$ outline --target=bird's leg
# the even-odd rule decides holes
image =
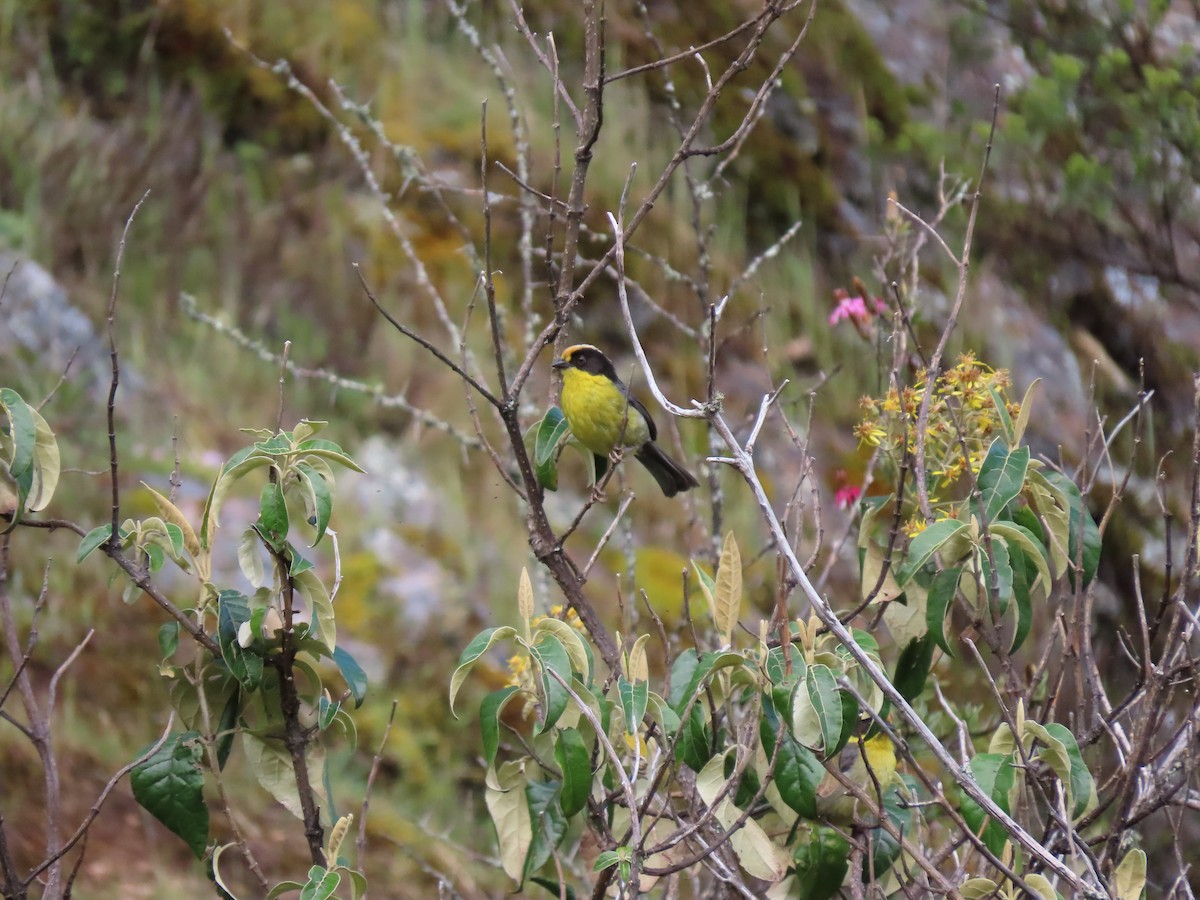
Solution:
[[[591,497],[592,501],[596,503],[603,502],[606,498],[604,489],[624,455],[625,449],[618,446],[608,453],[608,466],[605,473],[593,486]]]

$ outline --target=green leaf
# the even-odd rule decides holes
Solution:
[[[463,651],[451,679],[449,691],[449,703],[452,713],[457,717],[454,708],[455,699],[464,681],[479,658],[490,649],[492,645],[498,641],[507,639],[516,635],[516,630],[509,625],[486,629],[478,634]]]
[[[704,682],[714,671],[731,666],[741,666],[746,664],[746,658],[737,652],[706,652],[692,670],[685,687],[676,695],[676,680],[673,673],[672,682],[672,705],[676,712],[682,716],[684,708],[700,690]],[[691,653],[696,651],[681,653],[681,658]],[[675,668],[679,668],[678,659]]]
[[[260,497],[259,517],[256,526],[261,536],[276,550],[280,550],[285,542],[289,531],[289,519],[283,492],[279,484],[268,482],[263,486]]]
[[[332,725],[337,717],[338,710],[341,710],[342,704],[334,701],[330,701],[330,698],[323,695],[317,699],[317,731],[324,731]]]
[[[566,686],[550,674],[551,670],[557,672],[565,682],[570,683],[571,677],[571,661],[561,642],[551,634],[545,633],[531,649],[531,655],[541,671],[541,682],[543,690],[544,704],[543,708],[544,718],[535,733],[544,733],[555,725],[568,705],[569,695]]]
[[[699,666],[701,660],[699,652],[692,648],[685,648],[675,658],[670,672],[668,702],[676,712],[680,712],[685,701],[685,694],[692,682],[692,677]]]
[[[923,692],[931,666],[936,639],[930,631],[921,637],[910,641],[901,654],[897,662],[893,680],[893,684],[904,699],[911,702]]]
[[[779,737],[780,719],[770,704],[764,703],[762,717],[760,721],[760,738],[764,752],[770,757],[779,741],[774,771],[774,782],[784,803],[799,815],[809,819],[817,818],[816,791],[826,774],[823,766],[813,752],[801,744],[784,728],[783,738]]]
[[[563,436],[568,430],[569,426],[561,410],[556,406],[551,406],[539,424],[535,441],[535,465],[540,468],[552,461],[559,443]]]
[[[1004,441],[1010,447],[1016,446],[1020,443],[1017,431],[1008,412],[1004,397],[994,385],[988,384],[988,391],[994,405],[995,412],[1000,423]]]
[[[531,780],[526,787],[526,798],[529,806],[533,831],[533,836],[523,869],[522,881],[531,874],[538,871],[550,858],[554,849],[558,847],[566,833],[568,822],[556,801],[560,793],[560,784],[556,781],[539,782]]]
[[[325,534],[332,512],[332,496],[327,482],[324,476],[305,463],[301,462],[295,465],[307,494],[306,509],[315,519],[316,536],[311,546],[318,545]]]
[[[710,613],[714,609],[713,598],[716,584],[714,578],[693,559],[692,563],[695,574]],[[693,612],[696,610],[693,605]]]
[[[880,825],[868,831],[869,852],[868,858],[863,861],[862,871],[864,880],[873,878],[880,879],[891,867],[901,854],[902,844]],[[902,834],[910,834],[913,827],[913,812],[897,784],[884,793],[881,810],[888,818],[895,829]],[[912,791],[913,787],[910,783],[907,790]]]
[[[276,434],[270,434],[255,443],[254,448],[263,453],[278,457],[286,454],[293,449],[293,436],[291,432],[283,432]],[[265,429],[251,433],[265,433]]]
[[[1030,458],[1030,452],[1028,446],[1010,450],[1006,447],[1004,439],[998,438],[991,444],[981,467],[977,481],[988,523],[994,521],[1009,503],[1019,495],[1023,487]]]
[[[499,743],[500,717],[505,706],[520,689],[517,685],[510,685],[487,694],[480,706],[480,721],[484,756],[488,769],[494,765]]]
[[[808,668],[805,687],[819,726],[824,752],[828,755],[836,746],[842,731],[843,721],[843,708],[834,674],[827,665],[817,664]]]
[[[306,570],[291,577],[297,592],[306,600],[311,611],[312,636],[317,640],[331,653],[336,650],[336,621],[331,599],[324,584],[314,571]]]
[[[802,653],[796,648],[789,646],[786,659],[783,647],[772,647],[769,651],[766,664],[766,670],[769,681],[774,685],[785,688],[794,686],[799,680],[804,678],[807,666]],[[789,662],[791,671],[787,671]]]
[[[202,517],[200,539],[202,549],[209,549],[219,523],[219,512],[229,491],[238,480],[250,472],[273,463],[271,458],[257,453],[255,447],[251,446],[242,449],[227,461],[214,481]]]
[[[1049,723],[1043,727],[1036,722],[1026,721],[1026,728],[1037,736],[1045,746],[1036,756],[1047,763],[1066,787],[1067,798],[1073,821],[1088,811],[1095,798],[1094,780],[1083,759],[1076,739],[1069,729],[1058,723]]]
[[[646,711],[648,695],[648,686],[647,682],[640,680],[632,684],[623,677],[618,677],[618,690],[624,713],[627,733],[636,735]]]
[[[1044,544],[1046,540],[1044,531],[1041,524],[1033,510],[1028,506],[1020,506],[1012,511],[1012,522],[1027,530],[1032,540],[1040,544]],[[1035,472],[1030,477],[1031,482],[1038,473]]]
[[[93,528],[82,539],[76,555],[77,563],[81,563],[97,548],[110,538],[111,532],[111,523]]]
[[[683,721],[676,746],[677,757],[695,771],[699,772],[706,766],[713,754],[711,735],[701,705],[697,703],[692,706],[687,718]]]
[[[572,668],[586,684],[590,684],[592,676],[592,662],[587,645],[577,630],[562,620],[548,615],[541,620],[533,631],[532,639],[535,643],[542,632],[554,635],[562,644],[570,659]]]
[[[20,494],[20,504],[24,506],[29,482],[25,477],[32,474],[37,438],[37,427],[31,409],[17,392],[9,388],[0,388],[0,404],[6,413],[9,423],[8,438],[12,448],[8,466],[9,473],[19,483],[25,482],[26,490]]]
[[[843,690],[839,692],[842,709],[842,728],[836,744],[827,755],[831,758],[842,752],[855,730],[859,720],[859,706],[857,701],[851,693]],[[872,724],[870,733],[874,731],[876,726]]]
[[[590,755],[578,730],[571,728],[560,729],[555,747],[555,758],[563,777],[559,800],[563,815],[569,818],[584,809],[591,792],[593,776],[590,767]]]
[[[202,750],[197,732],[173,733],[155,754],[132,770],[131,783],[134,795],[139,804],[185,842],[197,858],[203,858],[208,839],[209,813],[203,799],[204,776],[200,764]]]
[[[255,691],[261,682],[264,664],[262,658],[251,650],[242,648],[238,642],[238,632],[242,624],[250,620],[249,599],[239,592],[229,590],[221,592],[218,598],[218,635],[222,656],[232,675],[249,691]]]
[[[172,656],[178,648],[180,625],[177,621],[171,621],[160,626],[158,633],[158,641],[163,660]]]
[[[299,443],[295,448],[297,452],[306,455],[315,456],[364,475],[364,470],[353,461],[337,443],[322,439],[313,439]]]
[[[621,856],[616,850],[607,850],[601,852],[597,857],[593,867],[593,872],[601,872],[617,864],[621,860]]]
[[[968,764],[968,770],[982,791],[1008,814],[1009,810],[1009,793],[1015,778],[1011,755],[981,753],[973,757]],[[964,793],[960,802],[961,814],[973,832],[981,836],[986,846],[997,856],[1001,855],[1004,846],[1008,839],[1008,832],[997,822],[993,821],[973,799]]]
[[[1068,498],[1070,506],[1070,528],[1069,553],[1071,566],[1067,568],[1073,588],[1075,583],[1074,564],[1081,561],[1082,565],[1082,582],[1085,587],[1094,579],[1098,567],[1102,546],[1102,540],[1097,524],[1086,507],[1078,487],[1063,473],[1051,470],[1044,473],[1046,480],[1061,490]],[[1079,550],[1082,539],[1082,551]]]
[[[664,699],[654,692],[648,692],[648,709],[654,721],[658,723],[664,735],[673,735],[678,731],[681,725],[680,718]]]
[[[1022,548],[1013,546],[1009,548],[1011,556],[1013,575],[1013,590],[1015,602],[1015,625],[1009,653],[1015,653],[1024,642],[1032,626],[1032,600],[1029,582],[1031,576],[1036,577],[1035,571]]]
[[[740,808],[746,808],[754,801],[761,787],[761,782],[751,766],[747,766],[738,779],[737,786],[733,795],[733,803]],[[731,755],[726,755],[724,765],[724,775],[728,779],[733,777],[736,764],[735,758]]]
[[[340,877],[336,872],[328,871],[322,867],[313,865],[308,872],[308,882],[301,888],[300,900],[328,900],[340,884]]]
[[[1048,595],[1052,581],[1048,561],[1048,553],[1043,544],[1034,537],[1033,533],[1024,527],[1015,523],[1003,522],[996,522],[989,527],[993,537],[999,537],[1006,541],[1010,548],[1019,547],[1033,563],[1037,571],[1037,576],[1030,587],[1032,593],[1040,584]]]
[[[994,586],[997,595],[992,599],[996,602],[999,615],[1003,616],[1012,597],[1014,577],[1007,544],[1003,539],[992,536],[990,540],[991,552],[989,557],[986,544],[980,548],[978,554],[980,577],[985,595],[990,596]],[[995,574],[993,579],[993,567]]]
[[[355,709],[360,707],[365,697],[368,685],[368,680],[365,672],[350,653],[341,647],[336,647],[333,652],[332,657],[347,685],[354,700]]]
[[[838,894],[849,868],[850,851],[849,842],[836,830],[825,825],[811,829],[808,841],[798,841],[793,851],[793,860],[799,894],[792,895],[799,900],[828,900]]]
[[[1069,551],[1071,524],[1071,501],[1068,495],[1039,469],[1030,473],[1027,484],[1027,503],[1035,512],[1045,526],[1045,543],[1055,576],[1062,574],[1072,562]]]
[[[150,572],[153,573],[159,571],[163,564],[164,556],[162,548],[157,543],[147,542],[141,548],[145,555]]]
[[[222,711],[217,727],[216,752],[218,768],[223,771],[232,749],[237,730],[238,718],[241,708],[242,693],[235,689],[230,695]]]
[[[178,526],[173,523],[165,523],[165,529],[170,545],[170,550],[172,558],[176,560],[183,560],[184,544],[184,537],[183,532]]]
[[[910,543],[906,560],[896,573],[897,583],[902,586],[912,579],[930,560],[933,555],[946,543],[968,528],[967,524],[956,519],[948,519],[933,523],[920,532]]]
[[[293,578],[314,568],[313,564],[299,553],[295,549],[289,542],[285,546],[284,553],[288,560],[288,574]]]

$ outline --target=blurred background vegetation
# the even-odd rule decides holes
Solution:
[[[88,346],[43,414],[58,431],[68,469],[54,506],[89,528],[106,514],[103,326],[117,241],[134,202],[152,191],[131,230],[122,276],[119,341],[127,374],[118,403],[128,503],[139,479],[165,490],[177,433],[185,504],[198,509],[217,465],[247,440],[236,429],[274,425],[278,368],[187,314],[184,292],[205,312],[277,352],[290,339],[295,363],[361,380],[470,432],[460,387],[382,323],[358,287],[355,262],[382,301],[419,329],[437,326],[374,193],[334,126],[267,64],[280,60],[359,137],[404,232],[441,290],[465,305],[477,277],[458,225],[480,235],[480,101],[489,101],[489,156],[513,168],[515,142],[496,81],[447,6],[434,0],[0,0],[0,262],[44,269],[54,283],[20,329],[13,295],[0,306],[0,379],[34,403],[54,388],[73,345]],[[1013,372],[1018,396],[1035,377],[1046,378],[1034,448],[1072,461],[1094,428],[1093,404],[1117,419],[1134,403],[1140,375],[1154,392],[1150,447],[1134,474],[1129,522],[1111,529],[1104,559],[1163,561],[1154,479],[1158,456],[1181,445],[1192,407],[1191,373],[1200,367],[1200,96],[1194,4],[1161,2],[823,0],[804,44],[713,206],[696,213],[683,190],[668,191],[638,235],[638,249],[722,287],[797,220],[800,232],[737,293],[718,380],[732,409],[756,410],[765,372],[795,379],[784,409],[803,422],[816,385],[810,434],[831,533],[843,527],[832,493],[864,467],[852,434],[861,394],[880,391],[880,371],[855,333],[828,325],[834,290],[860,276],[875,295],[888,292],[887,196],[927,215],[938,209],[941,172],[976,177],[997,82],[1003,87],[995,147],[979,220],[970,297],[955,344]],[[466,897],[504,892],[480,798],[477,724],[448,718],[444,686],[466,636],[514,617],[516,573],[529,560],[517,508],[485,459],[375,395],[299,378],[287,386],[285,424],[303,416],[334,421],[330,432],[370,473],[341,479],[339,631],[370,673],[372,693],[358,716],[360,747],[332,765],[336,796],[358,798],[394,697],[400,703],[371,807],[369,875],[384,896],[427,896],[439,871]],[[57,740],[75,814],[82,814],[109,775],[161,732],[165,689],[155,673],[157,619],[145,606],[124,607],[100,557],[75,568],[72,536],[49,536],[51,598],[35,669],[45,679],[88,626],[98,633],[63,688]],[[120,789],[93,833],[80,879],[88,897],[191,896],[205,889],[200,867]],[[613,83],[592,175],[588,224],[601,236],[632,162],[655,173],[674,149],[660,76]],[[588,589],[616,623],[612,575],[634,557],[638,582],[668,615],[687,556],[709,553],[699,508],[643,494],[637,550],[627,536]],[[646,21],[668,52],[700,44],[727,30],[745,3],[609,2],[609,71],[656,58]],[[549,84],[499,2],[485,1],[466,11],[520,96],[538,187],[547,188],[554,165]],[[0,729],[5,815],[38,821],[37,757],[11,729]],[[702,393],[704,369],[659,316],[641,323],[651,358],[678,398]],[[248,837],[277,849],[263,864],[283,869],[304,859],[294,820],[247,783]],[[534,31],[554,30],[567,85],[579,74],[581,37],[573,2],[531,0],[524,9]],[[921,334],[935,334],[958,275],[935,247],[920,258]],[[629,262],[663,308],[695,327],[706,311],[692,287],[646,260]],[[603,281],[580,311],[573,335],[619,353],[624,346]],[[16,596],[35,595],[47,554],[24,534],[14,546]],[[753,510],[734,489],[726,518],[745,549],[762,543]],[[790,444],[760,450],[774,483],[792,485],[803,463]],[[516,205],[498,205],[495,259],[515,267]],[[1112,566],[1099,614],[1118,620],[1131,573]],[[676,66],[673,87],[685,109],[705,93],[702,69]],[[582,475],[553,499],[566,521],[585,492]],[[388,144],[374,139],[330,83],[379,122]],[[769,562],[748,568],[749,587],[768,603]],[[950,209],[944,231],[954,247],[966,220],[962,206]],[[719,107],[713,132],[727,133],[745,106]],[[855,581],[854,561],[846,555],[826,589]],[[699,260],[694,215],[719,252]],[[706,455],[699,434],[681,436],[692,461]],[[766,66],[793,36],[779,34],[765,48]],[[517,189],[495,170],[488,186],[513,197]],[[33,854],[39,834],[29,828],[15,854]],[[608,524],[593,515],[578,547]],[[430,177],[444,187],[444,204],[422,186]],[[508,677],[499,664],[484,674],[496,686]],[[501,301],[518,300],[500,275]]]

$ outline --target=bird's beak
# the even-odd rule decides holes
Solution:
[[[567,368],[570,364],[565,360],[560,358],[555,360],[552,364],[552,369],[563,369]]]

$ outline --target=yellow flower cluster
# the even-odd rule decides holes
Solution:
[[[971,352],[960,355],[954,366],[943,372],[934,383],[929,404],[925,445],[926,470],[937,482],[938,490],[951,490],[969,470],[978,471],[988,447],[1000,426],[998,410],[1001,404],[1009,416],[1015,418],[1019,413],[1019,404],[1008,399],[1006,393],[1012,381],[1007,370],[996,370],[978,361]],[[865,397],[859,402],[863,417],[854,432],[860,444],[881,448],[897,468],[906,455],[915,454],[919,411],[929,386],[926,370],[918,370],[914,385],[898,390],[893,386],[882,398]],[[922,529],[925,523],[913,521],[904,529],[911,537]]]
[[[530,659],[528,654],[516,654],[509,658],[508,667],[510,674],[507,684],[513,686],[525,688],[532,696],[536,691],[532,673],[530,669]],[[568,608],[563,605],[555,605],[550,610],[548,615],[535,616],[531,621],[531,626],[535,629],[540,622],[548,618],[556,618],[563,621],[576,630],[583,631],[584,626],[576,611]]]
[[[561,604],[551,607],[548,615],[544,616],[536,616],[531,621],[532,627],[536,628],[539,622],[547,618],[556,618],[565,622],[573,628],[581,632],[584,630],[584,626],[577,613],[574,609],[568,608]]]

